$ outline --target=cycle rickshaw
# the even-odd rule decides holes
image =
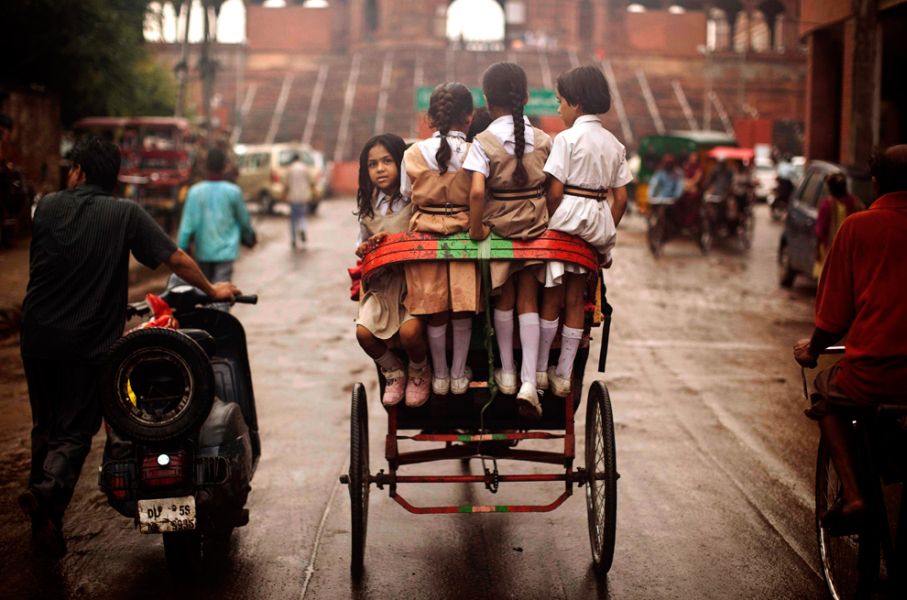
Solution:
[[[724,163],[728,179],[726,189],[720,194],[706,188],[703,197],[703,207],[702,232],[700,236],[700,245],[704,253],[710,249],[715,240],[734,240],[741,251],[749,249],[751,245],[754,231],[754,217],[753,213],[754,195],[754,186],[747,167],[753,162],[754,154],[752,149],[720,146],[710,149],[707,155],[710,159]],[[717,167],[713,162],[707,172],[706,177],[712,174]]]
[[[835,600],[850,598],[871,598],[887,592],[890,597],[907,597],[907,495],[904,490],[907,479],[907,404],[881,404],[873,410],[862,409],[846,414],[852,421],[857,459],[856,467],[861,491],[867,503],[867,518],[856,535],[833,536],[819,518],[842,496],[842,484],[833,464],[828,446],[824,440],[820,440],[817,456],[815,491],[815,516],[817,539],[822,570],[829,594]],[[844,353],[844,346],[829,347],[823,354],[839,355]],[[806,377],[803,369],[804,394],[808,397]]]
[[[487,314],[478,314],[468,361],[475,375],[466,396],[432,397],[419,409],[402,405],[387,407],[387,430],[384,447],[388,470],[370,471],[366,392],[362,382],[352,386],[350,468],[340,481],[348,485],[351,502],[351,573],[356,579],[363,571],[370,485],[388,489],[389,497],[413,514],[470,514],[548,512],[554,510],[573,494],[574,486],[585,487],[589,533],[595,571],[602,575],[610,569],[614,553],[617,479],[614,427],[608,388],[602,381],[595,381],[587,391],[584,466],[573,466],[576,458],[574,414],[579,406],[592,326],[602,328],[599,372],[604,372],[611,312],[594,250],[579,238],[550,230],[535,240],[523,241],[492,237],[477,244],[464,233],[443,237],[420,233],[393,234],[362,260],[363,278],[371,271],[385,265],[414,260],[478,260],[481,266],[486,260],[531,259],[568,261],[581,265],[595,275],[597,287],[589,293],[583,341],[575,359],[571,394],[561,399],[547,391],[542,399],[543,418],[532,423],[519,418],[514,396],[497,393],[489,376],[493,343]],[[546,504],[421,506],[412,504],[398,489],[403,485],[442,483],[482,484],[493,494],[502,483],[564,482],[563,492]],[[405,467],[458,459],[466,463],[473,459],[483,460],[483,474],[401,474]],[[497,460],[511,460],[552,465],[556,472],[507,474],[498,471]],[[562,440],[562,451],[523,449],[515,446],[534,440]],[[415,451],[400,451],[401,440],[445,444],[441,447]],[[386,385],[378,369],[381,394]],[[557,350],[552,350],[551,362],[557,360]]]

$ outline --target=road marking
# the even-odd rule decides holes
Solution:
[[[317,556],[321,543],[326,523],[335,495],[341,484],[339,479],[341,475],[345,473],[342,469],[335,478],[331,493],[325,506],[316,534],[309,562],[306,568],[304,580],[300,597],[304,599],[306,595],[308,587],[314,573]]]
[[[711,341],[677,340],[632,339],[628,340],[614,340],[614,346],[622,346],[645,348],[678,348],[712,350],[745,351],[755,351],[778,350],[778,347],[770,344],[754,344],[730,341]]]

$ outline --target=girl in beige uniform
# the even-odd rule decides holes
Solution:
[[[524,239],[536,238],[546,230],[548,218],[544,187],[546,177],[543,168],[551,147],[551,140],[544,132],[531,126],[523,113],[528,97],[527,78],[521,67],[512,63],[495,63],[483,75],[483,92],[493,121],[483,133],[477,134],[463,167],[472,172],[470,199],[470,234],[473,239],[484,239],[492,231],[502,237]],[[494,325],[502,367],[494,372],[495,381],[503,393],[516,393],[520,414],[528,418],[541,418],[541,406],[538,399],[535,373],[539,342],[538,273],[542,263],[522,261],[491,261],[492,288],[498,295],[495,302]],[[520,371],[521,384],[518,389],[513,353],[513,308],[517,309],[523,359]]]
[[[404,155],[401,179],[401,192],[411,197],[413,213],[410,230],[446,235],[467,231],[469,224],[470,174],[461,168],[470,146],[465,137],[473,115],[472,94],[463,84],[452,82],[437,86],[431,95],[428,113],[432,126],[438,130],[432,137],[411,146]],[[478,308],[479,288],[476,263],[470,261],[428,261],[405,263],[407,291],[405,306],[411,314],[428,318],[428,340],[433,366],[432,389],[435,394],[465,394],[473,375],[466,363],[472,329],[472,318]],[[446,352],[448,321],[453,332],[452,363],[448,365]]]
[[[405,397],[406,406],[421,406],[428,399],[431,375],[427,359],[423,323],[406,309],[404,302],[406,294],[405,278],[402,267],[393,264],[382,267],[362,280],[356,339],[368,355],[374,359],[381,369],[386,381],[383,403],[389,406],[399,403]],[[361,257],[375,249],[388,234],[408,231],[412,212],[410,202],[399,191],[399,170],[406,144],[398,135],[384,134],[370,138],[360,154],[359,187],[357,194],[359,231],[356,254]],[[409,358],[408,368],[404,372],[404,365],[389,346],[398,341]]]

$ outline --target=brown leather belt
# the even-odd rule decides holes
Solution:
[[[608,189],[592,189],[568,184],[564,186],[564,194],[574,196],[591,199],[600,202],[606,201],[608,194]]]
[[[414,206],[415,210],[428,214],[444,215],[448,216],[470,211],[468,206],[466,206],[447,203],[443,205],[421,206]]]
[[[544,196],[544,189],[541,185],[536,187],[517,189],[493,189],[489,190],[492,199],[498,201],[522,201],[540,198]]]

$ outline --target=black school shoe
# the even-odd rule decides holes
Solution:
[[[49,516],[36,495],[30,488],[18,496],[18,503],[24,515],[30,519],[32,528],[32,538],[38,550],[49,558],[56,559],[62,558],[67,552],[65,540],[62,531],[62,520]]]

